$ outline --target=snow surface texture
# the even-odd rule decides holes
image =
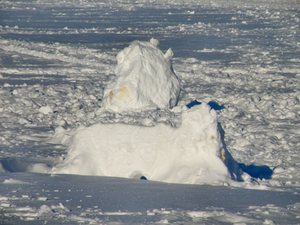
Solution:
[[[300,156],[299,152],[300,124],[299,25],[299,0],[263,0],[240,1],[230,0],[151,0],[151,4],[146,0],[127,1],[123,0],[100,1],[84,0],[70,0],[16,1],[2,0],[0,5],[0,165],[0,220],[2,224],[127,224],[222,224],[226,223],[247,224],[299,224]],[[194,99],[204,102],[215,101],[226,108],[217,112],[219,121],[225,131],[224,138],[227,148],[239,163],[265,165],[275,169],[271,179],[230,183],[230,186],[177,185],[118,178],[39,174],[29,172],[49,170],[67,154],[66,146],[47,142],[59,128],[63,132],[79,127],[86,127],[98,123],[122,123],[134,125],[153,126],[162,123],[175,127],[180,127],[180,120],[175,113],[165,109],[149,110],[139,113],[114,113],[101,111],[103,92],[106,86],[116,78],[115,69],[117,53],[136,40],[148,41],[153,37],[160,40],[160,49],[165,53],[170,46],[176,53],[172,59],[173,68],[181,83],[181,90],[178,105],[183,105]]]
[[[92,177],[88,176],[60,175],[51,176],[46,174],[14,173],[3,175],[4,181],[0,186],[0,204],[3,214],[0,214],[0,220],[4,225],[51,224],[96,224],[107,224],[111,225],[120,224],[136,225],[145,224],[190,224],[194,225],[203,224],[266,224],[299,224],[297,218],[300,211],[299,197],[293,193],[243,189],[222,186],[165,184],[158,182],[153,182],[106,177]],[[6,183],[7,177],[11,177],[17,184]]]
[[[228,177],[228,172],[226,167],[220,158],[222,145],[220,139],[217,128],[217,116],[215,111],[211,109],[208,105],[203,104],[189,109],[185,109],[182,114],[182,124],[177,128],[164,124],[159,124],[153,127],[147,127],[118,124],[97,124],[87,128],[79,129],[71,138],[68,155],[62,163],[52,170],[56,173],[69,173],[74,174],[107,176],[131,178],[139,178],[144,176],[151,180],[178,183],[198,184],[203,183],[213,183],[224,182]]]
[[[171,108],[175,106],[178,100],[180,89],[179,82],[171,67],[170,58],[174,55],[170,48],[164,55],[157,47],[159,43],[158,40],[152,38],[149,42],[134,41],[131,45],[118,53],[117,58],[117,65],[115,72],[117,76],[115,80],[108,86],[104,92],[103,105],[102,104],[103,109],[116,112],[131,111],[141,111],[159,108]]]

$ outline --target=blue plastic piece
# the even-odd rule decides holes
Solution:
[[[217,111],[220,110],[225,109],[224,105],[221,105],[219,104],[215,101],[210,101],[209,103],[208,101],[208,105],[213,109]],[[189,109],[197,105],[203,104],[202,103],[196,100],[192,100],[191,102],[186,105]]]
[[[213,109],[217,111],[220,110],[225,109],[224,105],[221,105],[214,101],[210,101],[209,103],[208,101],[208,105]]]
[[[196,100],[192,100],[191,102],[186,105],[189,109],[196,105],[198,105],[202,104],[202,103]]]

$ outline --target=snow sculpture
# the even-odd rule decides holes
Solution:
[[[78,129],[71,138],[70,142],[68,155],[64,161],[56,166],[52,171],[54,173],[66,173],[88,175],[94,175],[133,178],[144,176],[151,180],[175,183],[188,183],[192,184],[209,183],[217,183],[225,181],[229,178],[227,168],[220,157],[222,146],[217,126],[217,116],[215,111],[210,108],[207,104],[203,103],[190,109],[185,108],[182,112],[182,123],[180,127],[176,128],[163,124],[158,124],[153,127],[145,127],[122,124],[96,124],[90,127]]]
[[[156,108],[172,108],[177,104],[180,88],[179,81],[171,67],[170,58],[174,55],[170,48],[164,55],[158,47],[159,42],[155,39],[151,39],[150,42],[135,41],[128,47],[118,53],[117,58],[117,66],[115,70],[116,78],[112,83],[110,83],[104,92],[103,102],[102,106],[104,110],[117,112],[134,111],[139,111]]]

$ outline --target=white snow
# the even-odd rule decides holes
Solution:
[[[103,105],[103,109],[116,112],[133,111],[140,111],[159,108],[173,108],[177,103],[180,90],[179,81],[174,72],[171,65],[170,58],[174,55],[170,48],[164,55],[158,47],[159,41],[155,39],[151,39],[150,42],[135,41],[128,47],[118,53],[117,58],[117,65],[115,72],[117,77],[106,88],[104,92]]]
[[[37,213],[38,217],[49,217],[53,216],[53,214],[52,210],[49,206],[45,205],[41,205],[43,206],[39,206],[41,207],[39,208]]]
[[[290,224],[297,224],[299,219],[300,206],[297,202],[297,195],[289,192],[261,191],[221,186],[168,184],[157,182],[148,182],[118,178],[63,175],[51,176],[47,174],[25,174],[29,184],[20,184],[0,186],[0,208],[4,212],[3,223],[8,224],[9,219],[18,224],[24,224],[26,220],[32,220],[39,224],[42,220],[52,224],[59,222],[63,224],[81,224],[85,222],[89,224],[145,224],[145,220],[150,224],[159,224],[163,221],[167,221],[171,224],[185,224],[188,220],[190,224],[221,224],[225,223],[246,224],[263,224],[263,222],[272,221],[276,224],[285,224],[288,217]],[[11,176],[19,180],[24,178],[24,174],[16,173]],[[40,201],[39,197],[34,197],[47,195],[47,201]],[[30,194],[30,198],[20,196],[21,192]],[[86,199],[86,193],[92,193],[93,197]]]
[[[39,113],[40,112],[43,114],[48,114],[52,112],[51,106],[50,108],[47,104],[47,106],[43,106],[39,109]]]
[[[300,184],[299,159],[300,122],[299,13],[300,5],[298,0],[256,0],[246,1],[222,0],[152,0],[150,5],[148,0],[75,1],[47,0],[43,1],[1,0],[0,41],[0,224],[151,224],[221,224],[225,223],[248,224],[299,224],[300,207],[299,190]],[[227,182],[214,186],[182,184],[169,184],[158,182],[97,176],[59,175],[42,174],[37,172],[46,172],[59,162],[68,157],[68,146],[73,146],[74,133],[83,135],[78,127],[85,131],[109,124],[132,126],[149,126],[181,131],[180,111],[170,110],[168,104],[161,107],[156,105],[133,112],[113,110],[102,110],[104,90],[114,87],[122,76],[115,71],[119,66],[115,56],[123,49],[131,49],[134,39],[144,43],[153,47],[158,55],[168,58],[173,56],[171,49],[176,53],[172,59],[165,61],[180,81],[181,87],[177,105],[183,105],[194,99],[204,102],[215,101],[226,106],[223,110],[217,112],[219,121],[225,133],[222,142],[237,162],[268,166],[273,172],[272,179],[254,179],[246,174],[241,175],[245,182]],[[147,56],[147,62],[154,62],[153,58]],[[48,141],[55,135],[56,143]],[[125,57],[127,64],[131,57]]]
[[[8,179],[6,179],[1,183],[6,184],[25,184],[27,183],[23,181],[10,178]]]
[[[222,145],[218,132],[217,117],[216,112],[207,105],[203,104],[190,110],[184,106],[182,112],[182,121],[180,127],[175,128],[165,124],[159,124],[149,127],[116,123],[112,124],[99,123],[86,128],[81,128],[66,135],[63,128],[57,128],[53,140],[61,140],[60,144],[68,143],[68,152],[65,160],[57,165],[52,169],[52,173],[64,173],[84,175],[92,175],[131,178],[139,178],[144,176],[153,181],[161,181],[173,183],[182,183],[195,184],[224,182],[228,177],[227,169],[221,159]],[[107,88],[104,92],[103,103],[103,109],[116,112],[143,111],[158,108],[171,108],[176,105],[180,89],[180,84],[172,69],[170,62],[173,53],[170,48],[164,55],[157,47],[160,41],[152,38],[149,42],[134,41],[130,46],[118,53],[117,58],[118,65],[116,69],[117,78]],[[43,107],[39,111],[45,114],[51,112]],[[182,110],[178,107],[173,110],[177,112]],[[149,124],[146,118],[144,123]]]
[[[98,124],[85,128],[79,128],[71,138],[68,153],[65,160],[53,168],[52,172],[57,173],[65,173],[89,175],[109,176],[131,178],[139,178],[145,175],[149,180],[177,183],[187,183],[192,184],[224,182],[228,177],[228,173],[226,167],[220,158],[222,146],[217,128],[217,116],[215,111],[210,109],[209,105],[203,104],[189,109],[185,108],[182,113],[182,124],[177,128],[164,124],[159,124],[153,127],[148,127],[119,124]]]

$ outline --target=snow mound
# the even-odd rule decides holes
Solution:
[[[165,124],[158,124],[153,127],[148,127],[120,124],[98,124],[85,128],[80,128],[74,132],[69,142],[69,151],[65,160],[52,169],[52,173],[63,173],[120,177],[131,178],[140,178],[142,175],[151,180],[175,183],[187,183],[191,184],[214,183],[219,183],[225,181],[229,177],[227,168],[221,159],[222,144],[219,135],[217,124],[217,116],[215,111],[210,108],[207,104],[202,104],[189,109],[182,109],[182,125],[176,128]]]
[[[180,90],[179,80],[172,69],[170,58],[174,55],[170,48],[165,54],[157,47],[159,43],[157,39],[151,39],[150,42],[135,41],[128,47],[118,53],[117,58],[117,66],[115,70],[116,78],[109,84],[104,92],[103,102],[102,106],[104,110],[116,112],[136,111],[140,111],[157,108],[171,108],[175,106],[177,102]]]

